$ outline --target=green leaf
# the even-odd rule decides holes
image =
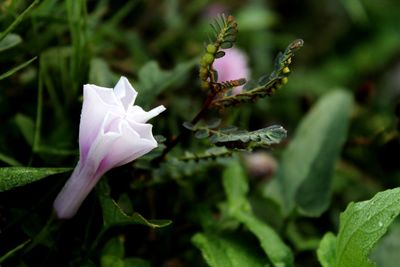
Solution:
[[[354,203],[350,203],[344,212],[340,215],[340,226],[336,244],[336,267],[372,267],[377,265],[368,259],[368,255],[375,244],[386,232],[389,226],[400,212],[400,188],[383,191],[377,194],[370,200]]]
[[[20,113],[18,113],[15,117],[15,121],[27,143],[32,146],[33,145],[33,141],[35,128],[34,121],[30,118]]]
[[[4,79],[12,75],[21,69],[22,69],[26,67],[34,61],[35,61],[37,57],[35,57],[19,65],[4,73],[0,75],[0,80]]]
[[[141,106],[151,106],[157,96],[165,90],[169,88],[178,86],[184,82],[190,74],[190,70],[195,66],[196,62],[194,59],[190,61],[178,64],[174,69],[166,71],[161,69],[159,65],[156,61],[151,61],[147,63],[139,70],[138,75],[139,81],[137,86],[135,87],[139,93],[139,96],[137,100],[137,104]]]
[[[4,39],[0,41],[0,52],[4,52],[3,51],[11,48],[17,45],[22,42],[22,39],[18,34],[10,33]]]
[[[309,216],[318,216],[328,207],[330,199],[331,181],[333,169],[347,135],[349,120],[349,115],[352,105],[352,97],[348,92],[341,90],[337,90],[328,94],[320,100],[301,122],[292,141],[284,152],[282,158],[279,169],[272,182],[267,185],[264,191],[265,196],[273,199],[280,205],[283,215],[287,216],[297,207],[301,214]]]
[[[246,149],[251,149],[257,147],[267,147],[276,144],[280,143],[286,136],[286,130],[281,126],[274,125],[269,127],[249,132],[245,130],[229,131],[225,129],[221,129],[220,131],[214,131],[212,136],[210,138],[211,142],[218,146],[225,146],[229,148]]]
[[[24,247],[32,241],[29,238],[28,240],[20,244],[6,253],[4,255],[0,256],[0,263],[1,263],[16,253],[24,248],[26,248]]]
[[[227,194],[229,210],[232,216],[245,225],[258,239],[264,251],[271,261],[274,267],[289,267],[294,266],[293,263],[294,260],[293,255],[290,249],[281,239],[274,229],[254,216],[251,210],[251,206],[247,199],[248,185],[247,178],[245,172],[237,160],[231,163],[225,170],[223,176],[223,183],[226,194]]]
[[[105,245],[103,248],[101,258],[101,267],[124,267],[124,263],[123,260],[125,254],[123,237],[119,236],[117,237],[111,238]]]
[[[242,267],[246,266],[257,267],[266,267],[266,260],[255,254],[253,250],[238,240],[231,238],[223,237],[211,234],[199,233],[193,236],[192,241],[196,247],[200,249],[205,260],[210,267]]]
[[[71,170],[71,168],[45,168],[23,167],[6,167],[4,168],[0,168],[0,192],[6,191],[16,187],[22,186],[42,179],[52,175],[67,172]]]
[[[169,226],[172,222],[169,220],[148,220],[143,217],[139,213],[135,212],[131,215],[126,214],[118,205],[109,195],[109,188],[105,181],[101,181],[96,188],[97,189],[100,203],[103,213],[103,222],[104,228],[120,225],[139,224],[148,226],[154,228],[159,228]]]
[[[151,267],[150,263],[148,261],[138,258],[126,258],[124,261],[124,267]]]
[[[112,72],[108,65],[107,64],[103,59],[99,58],[93,58],[90,62],[89,81],[91,84],[95,84],[100,86],[113,88],[118,80],[118,76]]]
[[[336,266],[336,237],[333,233],[327,232],[324,236],[321,241],[318,249],[317,252],[318,259],[322,266],[323,267],[332,267]]]
[[[400,260],[400,253],[398,253],[400,250],[400,221],[397,219],[390,227],[388,232],[378,243],[371,253],[370,258],[377,263],[377,266],[392,267],[398,267]]]

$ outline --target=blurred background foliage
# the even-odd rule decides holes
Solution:
[[[50,214],[52,201],[69,175],[59,174],[0,194],[0,252],[4,266],[208,266],[238,266],[228,265],[212,265],[210,258],[204,260],[198,247],[206,254],[204,244],[215,243],[214,251],[232,245],[231,253],[242,250],[244,258],[258,259],[250,267],[268,263],[278,266],[272,255],[265,256],[263,242],[254,227],[259,224],[230,209],[250,205],[256,219],[276,232],[284,242],[282,250],[292,250],[295,266],[319,266],[315,251],[325,231],[337,232],[340,212],[344,210],[349,202],[370,199],[377,191],[399,186],[400,72],[400,3],[396,0],[306,0],[190,1],[168,0],[158,1],[58,0],[2,0],[0,4],[0,30],[5,31],[13,22],[17,21],[10,34],[0,37],[0,166],[73,167],[78,157],[78,127],[83,83],[112,87],[121,75],[127,76],[139,92],[138,103],[146,109],[163,103],[168,110],[153,121],[154,131],[168,139],[183,131],[182,123],[191,120],[207,95],[200,90],[197,65],[210,31],[209,25],[218,13],[233,14],[237,20],[239,30],[237,46],[247,53],[253,79],[273,71],[274,56],[296,38],[301,38],[306,42],[294,59],[288,84],[272,97],[224,111],[220,115],[225,123],[251,130],[278,124],[288,129],[288,139],[282,144],[270,149],[207,161],[179,160],[187,152],[198,153],[207,142],[190,137],[168,155],[168,161],[156,170],[144,159],[109,172],[103,186],[89,197],[75,218],[56,226],[44,227]],[[297,171],[303,168],[302,153],[313,156],[328,167],[318,174],[330,177],[313,176],[306,190],[326,179],[326,195],[320,197],[327,205],[313,216],[299,209],[286,213],[281,210],[280,193],[268,182],[283,174],[275,170],[281,166]],[[374,251],[372,257],[381,267],[397,266],[400,224],[396,221]],[[226,172],[248,178],[248,188],[238,195],[248,195],[242,204],[233,201]],[[303,119],[317,101],[328,94],[345,100],[325,99],[311,118]],[[288,143],[301,148],[294,166],[290,164]],[[112,197],[124,213],[119,217],[107,217],[107,210],[113,210]],[[166,221],[150,222],[143,218],[173,220],[171,225]],[[335,117],[342,110],[348,110],[351,116]],[[329,146],[329,140],[339,138],[336,145]],[[303,120],[302,133],[295,131]],[[284,191],[292,185],[282,184],[280,188]],[[240,169],[232,171],[232,162]],[[32,9],[20,16],[34,2]],[[328,169],[335,162],[333,173]],[[291,266],[290,256],[285,266]]]

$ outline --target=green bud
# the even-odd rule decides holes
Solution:
[[[287,77],[283,77],[281,81],[283,85],[288,83],[288,78]]]
[[[289,73],[290,71],[291,70],[287,67],[283,68],[282,72],[285,74]]]
[[[217,47],[213,44],[208,44],[206,50],[207,52],[211,54],[215,54],[217,51]]]
[[[203,60],[206,64],[207,65],[211,65],[213,63],[214,59],[214,55],[210,54],[211,53],[207,53],[205,54],[204,54],[201,60],[201,63]]]

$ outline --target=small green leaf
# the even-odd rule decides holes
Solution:
[[[4,168],[0,168],[0,192],[6,191],[16,187],[22,186],[42,179],[52,175],[67,172],[71,170],[71,168],[45,168],[23,167],[6,167]]]
[[[267,261],[258,255],[251,249],[242,242],[233,238],[219,236],[210,234],[199,233],[193,236],[192,241],[196,247],[200,249],[205,260],[210,267],[242,267],[246,266],[257,267],[265,267]]]
[[[264,193],[266,197],[274,199],[281,207],[283,214],[287,217],[296,206],[303,215],[312,216],[318,216],[328,207],[330,200],[330,191],[333,169],[347,135],[350,111],[352,106],[352,97],[348,92],[341,90],[337,90],[328,94],[322,98],[302,121],[299,126],[292,141],[284,152],[278,171],[272,182],[268,184]]]
[[[209,120],[208,119],[207,124],[206,122],[208,128],[213,129],[218,127],[221,123],[221,119],[219,118],[213,118]]]
[[[340,215],[340,226],[336,244],[336,267],[352,267],[356,266],[363,267],[372,267],[377,265],[368,259],[368,255],[375,244],[386,232],[388,228],[393,221],[400,213],[400,188],[383,191],[377,194],[370,200],[354,203],[350,203],[344,212]]]
[[[191,123],[189,122],[185,122],[181,125],[183,125],[183,127],[187,129],[192,131],[195,130],[195,126]]]
[[[336,237],[333,233],[327,232],[324,236],[321,241],[318,249],[317,252],[318,259],[322,266],[323,267],[335,267],[336,265]]]
[[[4,52],[3,51],[11,48],[17,45],[22,42],[22,39],[18,34],[10,33],[1,41],[0,42],[0,52]]]
[[[209,134],[208,130],[204,129],[203,129],[196,131],[195,136],[196,138],[201,139],[207,138],[209,135]]]
[[[107,242],[104,246],[102,252],[102,258],[107,255],[108,256],[113,256],[119,259],[123,259],[124,255],[125,255],[124,244],[124,240],[122,236],[116,236],[118,237],[114,237],[107,241]]]
[[[215,57],[216,59],[221,58],[224,56],[225,56],[225,52],[223,51],[218,51],[215,55]]]

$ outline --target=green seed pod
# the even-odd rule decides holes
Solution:
[[[206,64],[207,65],[211,65],[213,63],[214,59],[214,55],[209,53],[205,53],[207,54],[204,54],[201,60],[202,62],[203,60]]]
[[[283,77],[281,81],[283,85],[288,83],[288,79],[289,78],[285,77],[284,78]]]
[[[206,49],[207,53],[214,54],[217,52],[217,47],[213,44],[208,44]]]
[[[290,69],[288,67],[284,67],[286,68],[283,68],[282,73],[286,74],[290,72]]]
[[[208,70],[205,68],[200,68],[199,75],[201,80],[206,80],[208,77]]]

